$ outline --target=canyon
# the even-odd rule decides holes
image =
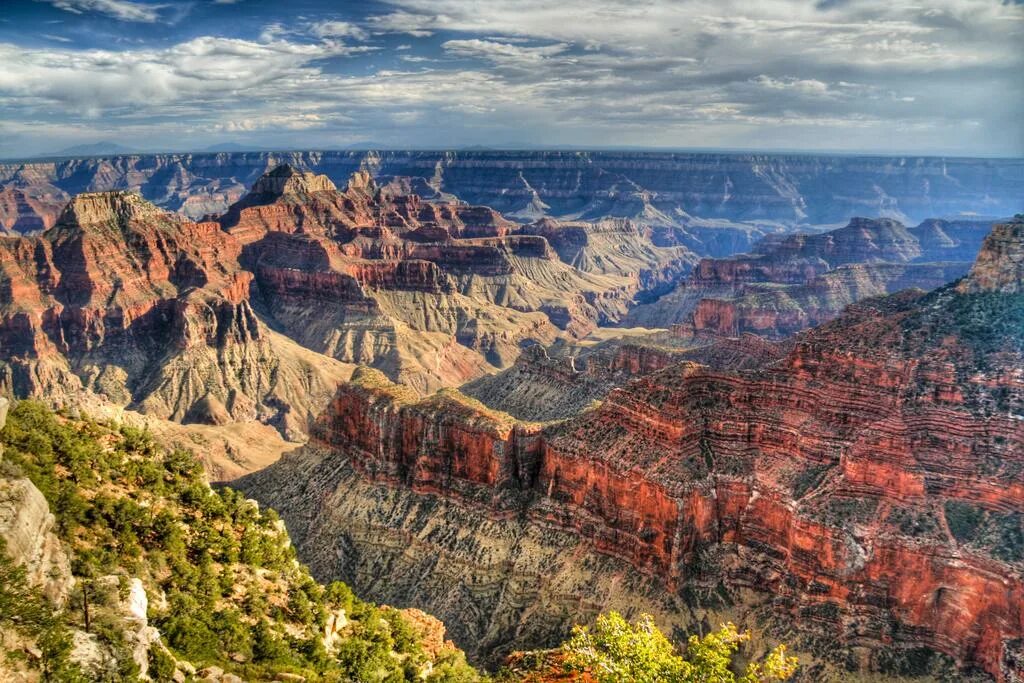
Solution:
[[[274,426],[287,440],[303,439],[310,423],[357,364],[371,365],[423,394],[471,380],[513,364],[523,345],[578,338],[623,318],[636,295],[673,285],[697,260],[683,245],[655,246],[647,229],[625,220],[561,225],[550,220],[529,233],[491,209],[456,203],[427,203],[398,182],[380,188],[366,171],[354,174],[342,191],[325,177],[282,165],[264,175],[221,216],[198,222],[164,211],[129,191],[87,192],[70,201],[52,227],[38,236],[0,237],[0,385],[13,396],[46,396],[53,402],[78,400],[84,395],[170,421],[213,425],[257,421]]]
[[[1013,161],[707,154],[430,152],[299,152],[135,156],[0,164],[0,393],[142,425],[168,443],[195,449],[212,479],[225,480],[280,512],[301,556],[321,581],[342,578],[364,597],[437,615],[474,662],[496,667],[514,649],[548,648],[598,612],[649,613],[672,635],[706,631],[728,618],[755,630],[756,645],[783,638],[802,655],[806,680],[850,680],[851,672],[1018,681],[1024,659],[1024,375],[1024,222],[996,217],[1019,210],[1020,163]]]
[[[604,609],[652,613],[665,628],[691,632],[729,615],[787,639],[814,659],[804,669],[815,680],[846,680],[846,669],[880,671],[893,675],[949,675],[956,669],[983,671],[999,682],[1020,680],[1024,626],[1024,480],[1024,344],[1024,301],[1020,294],[1021,221],[996,226],[966,278],[928,293],[912,290],[859,302],[829,322],[794,337],[783,354],[767,353],[741,371],[684,360],[641,375],[569,419],[548,423],[521,421],[453,390],[422,399],[371,370],[360,370],[334,397],[307,446],[239,482],[242,489],[281,510],[305,558],[320,576],[342,576],[375,599],[422,605],[442,618],[470,654],[491,662],[511,648],[548,645],[574,621],[586,621]]]

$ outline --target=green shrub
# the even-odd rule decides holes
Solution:
[[[952,500],[945,503],[945,512],[947,523],[951,532],[959,542],[966,542],[973,538],[984,520],[984,510],[966,502]]]
[[[160,630],[169,651],[150,655],[157,680],[173,676],[173,655],[197,664],[215,664],[254,680],[271,679],[283,671],[299,673],[311,681],[417,681],[426,659],[416,629],[396,610],[379,608],[359,600],[345,584],[336,581],[326,588],[316,583],[299,563],[274,510],[261,510],[232,489],[211,490],[194,455],[181,449],[164,450],[148,430],[60,418],[36,402],[22,401],[13,406],[1,435],[5,448],[5,471],[24,473],[44,493],[57,519],[57,528],[72,556],[72,569],[84,587],[89,579],[107,575],[140,576],[152,596],[161,591],[168,601],[165,609],[150,603],[150,622]],[[0,561],[0,624],[17,619],[20,629],[31,626],[44,651],[44,674],[54,680],[78,683],[79,671],[66,663],[71,642],[64,621],[74,615],[55,615],[44,600],[26,587],[24,572]],[[138,676],[112,609],[115,602],[93,593],[95,634],[117,655],[122,679],[132,680]],[[343,609],[351,621],[336,655],[328,654],[320,638],[327,613]],[[479,680],[478,674],[450,651],[436,669],[437,673],[461,678],[431,680]]]
[[[762,660],[748,664],[743,674],[738,675],[733,672],[733,657],[750,635],[738,632],[733,624],[725,624],[718,630],[702,637],[690,636],[684,653],[680,654],[664,634],[657,628],[649,615],[643,615],[632,624],[615,611],[599,616],[593,629],[575,626],[572,637],[561,647],[565,663],[570,670],[585,671],[600,683],[693,683],[713,681],[717,683],[752,683],[789,680],[797,669],[796,658],[786,656],[786,646],[780,645]]]

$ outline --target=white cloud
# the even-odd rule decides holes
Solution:
[[[406,125],[418,122],[422,119],[423,113],[419,111],[399,111],[391,114],[390,119],[395,123],[401,125]]]
[[[641,3],[630,0],[564,0],[555,4],[546,0],[522,0],[516,3],[481,3],[475,0],[389,0],[396,10],[370,19],[376,27],[408,33],[431,33],[440,30],[541,39],[662,55],[701,52],[726,64],[755,63],[762,58],[773,60],[809,54],[824,64],[903,64],[920,66],[932,60],[931,68],[947,68],[964,63],[987,63],[1020,59],[1019,33],[1024,12],[1019,5],[993,0],[932,0],[930,8],[885,0],[849,0],[823,10],[804,0],[765,0],[756,4],[740,0],[693,0],[684,4],[673,0],[651,0]]]
[[[234,118],[213,126],[214,130],[226,132],[252,132],[270,129],[277,130],[302,131],[323,128],[332,122],[337,122],[340,117],[326,116],[321,114],[296,112],[289,114],[276,114],[270,115],[262,114],[255,117],[245,118]]]
[[[310,33],[315,36],[321,38],[351,38],[362,41],[367,39],[368,35],[366,31],[353,23],[342,21],[321,21],[310,25]]]
[[[794,90],[806,94],[825,96],[831,92],[828,84],[819,80],[813,79],[801,79],[793,77],[773,78],[762,74],[751,80],[762,87],[773,90]]]
[[[807,1],[675,0],[521,0],[514,4],[471,0],[385,0],[387,12],[340,22],[327,17],[299,16],[289,23],[267,25],[258,41],[205,37],[158,49],[104,50],[39,49],[0,44],[0,118],[58,127],[57,121],[89,127],[99,140],[123,130],[175,131],[175,135],[248,134],[262,142],[280,131],[293,146],[320,145],[327,137],[384,140],[403,133],[409,141],[476,134],[470,141],[544,139],[557,144],[639,144],[741,146],[751,143],[798,147],[812,142],[906,149],[929,144],[1024,154],[1019,118],[1024,99],[1023,6],[992,0],[930,0],[929,7],[886,0],[850,0],[826,4]],[[422,36],[443,32],[442,55],[407,53],[418,41],[409,41],[348,73],[339,57],[373,49],[371,36],[385,32]]]
[[[433,28],[438,27],[446,21],[445,17],[430,16],[418,13],[400,12],[395,12],[385,15],[378,15],[370,18],[370,23],[380,32],[400,33],[418,37],[428,37],[434,34]]]
[[[568,45],[562,43],[537,47],[525,47],[521,45],[478,39],[448,40],[441,46],[449,53],[455,56],[473,58],[483,58],[498,64],[511,65],[520,65],[537,64],[546,58],[560,54],[568,49]]]
[[[126,51],[92,50],[29,50],[10,44],[0,44],[0,59],[7,67],[0,72],[0,96],[6,96],[5,104],[31,107],[36,104],[55,103],[69,107],[72,113],[95,115],[104,110],[133,107],[156,112],[166,105],[185,106],[193,99],[206,101],[237,97],[238,93],[286,81],[290,87],[300,87],[319,76],[319,70],[308,65],[310,61],[347,53],[345,47],[329,43],[305,44],[276,41],[261,43],[226,38],[200,37],[168,48]]]
[[[129,0],[43,0],[63,10],[78,14],[89,12],[98,12],[122,21],[153,23],[161,20],[160,11],[170,6],[165,4],[153,5],[136,2]]]

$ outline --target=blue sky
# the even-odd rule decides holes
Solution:
[[[337,148],[365,144],[394,147],[531,146],[845,150],[859,152],[1024,156],[1024,5],[996,0],[759,0],[507,0],[380,0],[364,2],[318,2],[307,0],[1,0],[0,23],[0,157],[28,155],[104,140],[143,150],[195,150],[226,142],[254,148]]]

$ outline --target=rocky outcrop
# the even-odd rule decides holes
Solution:
[[[639,377],[575,418],[539,429],[449,395],[418,402],[382,381],[339,392],[308,448],[241,482],[244,489],[282,510],[305,558],[321,576],[341,576],[372,596],[398,604],[414,601],[442,617],[473,655],[487,657],[556,640],[570,621],[623,605],[652,612],[665,627],[695,628],[729,613],[781,634],[817,659],[809,675],[825,677],[831,667],[923,674],[945,658],[961,667],[978,667],[999,681],[1019,681],[1024,597],[1024,428],[1024,354],[1020,334],[1024,300],[1011,286],[976,294],[948,286],[927,294],[907,292],[850,306],[838,319],[798,336],[783,355],[747,342],[742,353],[764,359],[747,372],[683,361]],[[996,230],[1011,242],[992,251],[1015,253],[1020,233]]]
[[[608,152],[512,152],[494,151],[406,152],[291,152],[127,155],[102,158],[0,163],[0,186],[67,198],[80,192],[129,188],[140,191],[146,199],[194,218],[223,211],[268,171],[283,163],[325,175],[341,188],[355,172],[368,170],[385,185],[394,184],[436,198],[456,196],[472,204],[485,205],[526,222],[542,217],[591,220],[607,217],[634,218],[655,226],[688,227],[687,246],[703,255],[722,256],[750,248],[742,228],[722,230],[721,222],[747,221],[763,236],[763,226],[776,222],[827,225],[847,221],[851,216],[892,217],[907,222],[969,212],[987,216],[1010,215],[1021,210],[1019,188],[1024,180],[1024,167],[1019,160],[906,157],[843,157],[754,154]],[[45,222],[46,211],[22,205],[13,223]],[[715,251],[732,244],[729,252]]]
[[[83,193],[70,202],[53,228],[36,238],[3,238],[0,242],[0,343],[3,371],[0,380],[6,392],[21,396],[43,396],[52,402],[75,401],[84,394],[173,420],[262,420],[273,424],[290,436],[300,436],[349,369],[333,360],[317,358],[262,324],[249,302],[253,276],[238,264],[243,247],[215,223],[195,223],[161,210],[129,192]]]
[[[1019,216],[1014,221],[999,225],[986,237],[977,259],[968,276],[957,288],[962,292],[975,292],[1020,293],[1024,279],[1024,217]]]
[[[41,587],[45,595],[57,605],[64,605],[74,583],[71,573],[70,561],[54,531],[54,518],[43,495],[27,478],[6,478],[0,478],[0,535],[4,539],[7,552],[17,564],[24,566],[30,583]]]
[[[460,384],[513,363],[523,345],[585,335],[597,325],[621,319],[638,291],[674,280],[693,259],[684,247],[656,247],[632,225],[591,228],[579,223],[573,229],[600,234],[603,255],[587,268],[576,259],[563,260],[543,235],[520,230],[489,208],[444,202],[426,203],[400,186],[379,187],[366,172],[355,174],[342,192],[328,182],[283,166],[219,219],[223,229],[246,244],[242,260],[255,272],[261,307],[283,331],[304,346],[343,361],[371,365],[423,392]]]
[[[4,550],[16,565],[24,567],[29,584],[40,587],[44,595],[59,608],[65,604],[74,585],[69,557],[55,531],[55,520],[43,495],[29,479],[0,471],[0,535],[4,542]],[[9,403],[7,399],[0,397],[0,429],[4,427]],[[0,446],[0,468],[3,468],[2,450]]]

